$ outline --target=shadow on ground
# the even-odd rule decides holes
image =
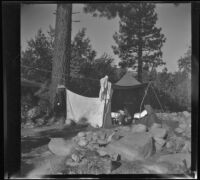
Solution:
[[[24,177],[28,175],[28,171],[29,172],[34,169],[35,165],[34,167],[34,164],[29,164],[22,160],[21,161],[21,167],[20,176],[23,177]]]
[[[40,147],[49,143],[51,137],[52,138],[62,138],[67,139],[71,138],[77,134],[77,133],[81,131],[85,131],[87,127],[87,125],[77,125],[73,126],[67,126],[61,129],[52,129],[44,130],[40,132],[34,132],[36,133],[32,136],[24,137],[21,138],[21,153],[27,153],[31,151],[34,148]]]
[[[48,146],[47,146],[51,138],[59,138],[69,139],[75,136],[76,136],[77,133],[81,131],[86,131],[88,126],[86,125],[76,125],[72,126],[66,126],[62,128],[56,128],[52,129],[46,128],[42,129],[42,130],[38,128],[37,131],[29,130],[32,131],[29,136],[21,137],[21,152],[22,154],[26,154],[26,156],[21,157],[21,173],[20,173],[22,177],[25,177],[29,172],[35,168],[35,166],[33,162],[35,158],[40,155],[43,151],[48,151]]]

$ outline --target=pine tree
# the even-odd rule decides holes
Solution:
[[[179,70],[183,72],[183,74],[184,72],[186,76],[190,76],[191,74],[191,47],[189,47],[187,51],[184,55],[184,57],[182,57],[178,60],[178,64]]]
[[[166,64],[162,60],[162,53],[161,49],[166,39],[164,35],[161,32],[161,28],[156,28],[157,15],[155,11],[155,4],[151,3],[128,3],[129,9],[126,13],[120,20],[119,34],[116,31],[113,37],[118,46],[113,46],[113,50],[115,54],[116,54],[120,57],[122,61],[120,64],[122,66],[126,66],[130,67],[137,68],[138,72],[138,80],[142,82],[142,71],[145,66],[154,68],[160,65]]]
[[[96,55],[96,51],[92,49],[92,46],[89,38],[87,37],[86,36],[86,28],[82,28],[82,29],[78,31],[78,32],[74,38],[72,42],[72,59],[70,65],[70,71],[71,76],[80,76],[80,69],[83,64],[83,63],[90,62],[94,61],[94,59]]]
[[[50,100],[52,107],[54,107],[57,93],[57,85],[61,84],[63,85],[67,85],[67,88],[68,87],[70,71],[71,48],[71,32],[72,12],[72,4],[68,3],[70,4],[59,4],[57,5],[56,18],[55,37],[54,46],[53,60],[52,67],[52,76],[50,96]]]
[[[43,33],[41,29],[39,29],[35,37],[35,38],[30,39],[27,43],[27,47],[25,51],[22,51],[21,56],[21,76],[23,79],[32,80],[38,82],[44,82],[49,79],[50,79],[51,74],[47,72],[50,72],[52,68],[52,58],[53,44],[51,40],[49,39],[54,38],[48,33],[49,36],[47,36]],[[44,69],[48,71],[46,72],[38,70],[40,69]]]

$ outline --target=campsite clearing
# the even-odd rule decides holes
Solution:
[[[191,139],[186,141],[189,137],[184,136],[184,132],[181,134],[176,133],[175,129],[180,125],[164,120],[162,121],[165,125],[163,129],[167,126],[167,137],[163,140],[159,139],[159,142],[163,141],[167,142],[162,145],[162,149],[157,150],[156,143],[158,143],[158,139],[153,137],[152,133],[144,132],[131,132],[132,128],[128,126],[119,126],[111,129],[95,128],[85,125],[69,125],[62,127],[61,125],[38,128],[26,129],[22,128],[22,136],[21,140],[22,144],[22,153],[21,176],[26,177],[34,176],[44,174],[121,174],[156,173],[160,174],[165,173],[184,173],[188,170],[191,163]],[[64,151],[60,148],[65,148],[65,145],[59,146],[59,143],[63,144],[63,142],[67,142],[74,147],[69,150]],[[87,142],[83,147],[77,142],[85,140]],[[177,163],[173,159],[174,155],[178,158]],[[63,152],[63,157],[55,153]],[[51,144],[54,150],[47,147]],[[167,114],[169,119],[173,115]],[[186,162],[186,168],[184,162],[184,158]],[[180,155],[182,154],[187,154],[187,156]],[[154,127],[150,130],[153,131]],[[150,141],[151,137],[153,141]]]

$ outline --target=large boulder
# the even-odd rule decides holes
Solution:
[[[141,124],[137,124],[137,125],[132,126],[131,131],[132,133],[141,132],[146,132],[147,128],[145,125]]]
[[[167,130],[163,128],[151,128],[149,132],[151,133],[154,138],[165,138],[167,134]]]
[[[163,147],[166,143],[166,141],[164,139],[160,138],[154,138],[155,142],[156,152],[157,152],[161,151]]]
[[[65,140],[62,138],[51,138],[50,143],[49,141],[48,147],[52,153],[56,154],[54,155],[62,156],[66,156],[70,154],[73,150],[74,148],[74,144],[71,142],[73,141]]]
[[[188,168],[190,168],[191,164],[191,154],[189,153],[178,153],[174,154],[171,154],[159,156],[161,157],[158,160],[158,162],[166,162],[170,163],[174,165],[184,165],[184,160],[186,161],[187,167]]]
[[[149,157],[153,154],[155,149],[154,147],[153,140],[150,134],[145,132],[146,133],[131,133],[122,138],[117,141],[114,141],[109,144],[105,147],[104,151],[106,151],[110,154],[114,153],[116,154],[120,154],[121,158],[125,160],[131,161],[138,160],[142,160]]]
[[[181,137],[174,136],[170,138],[166,144],[166,147],[169,149],[167,150],[173,153],[181,152],[181,151],[185,144],[185,139]]]

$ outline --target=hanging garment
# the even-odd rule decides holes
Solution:
[[[68,90],[66,90],[67,104],[67,119],[70,120],[77,122],[84,120],[86,121],[94,127],[102,127],[103,124],[104,110],[105,103],[98,98],[92,98],[79,95]]]
[[[108,76],[103,77],[105,78],[100,79],[100,88],[99,97],[101,101],[105,100],[106,99],[108,84]]]

